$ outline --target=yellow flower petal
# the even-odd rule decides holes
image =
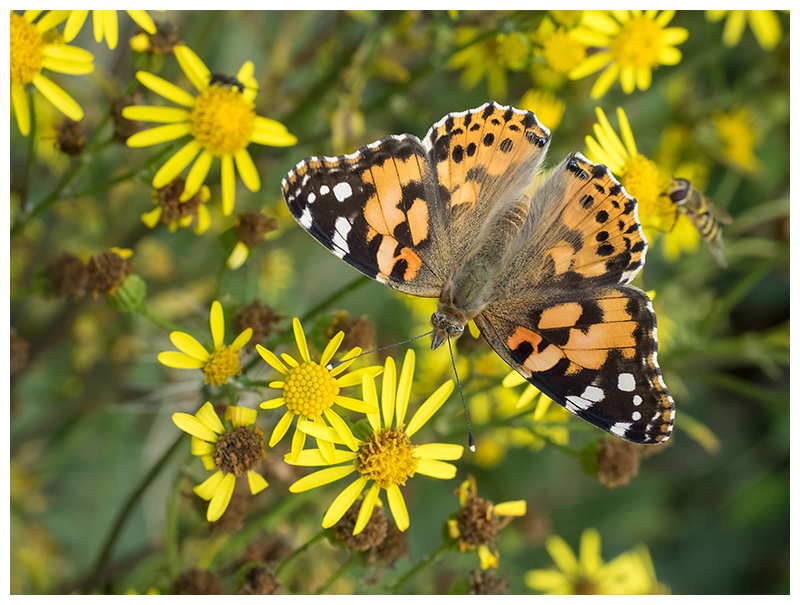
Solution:
[[[225,432],[224,427],[212,404],[210,402],[206,402],[196,414],[197,419],[201,421],[205,426],[217,434],[221,434]]]
[[[233,428],[245,427],[255,423],[257,416],[257,411],[254,409],[241,406],[229,406],[226,410],[225,414],[226,418],[231,421]]]
[[[224,338],[224,317],[222,308],[219,302],[215,300],[212,304],[210,314],[210,327],[212,335],[212,338],[215,349],[218,349],[222,346]]]
[[[373,510],[378,500],[380,489],[377,485],[373,484],[362,501],[353,531],[353,535],[359,534],[366,526],[371,516]]]
[[[344,338],[344,333],[340,330],[329,342],[321,355],[319,363],[322,367],[327,366],[337,351]],[[337,379],[337,384],[341,385]]]
[[[294,416],[294,412],[287,411],[278,423],[274,429],[269,442],[269,446],[272,447],[280,441],[285,435],[291,423]]]
[[[207,175],[214,157],[211,152],[205,149],[200,154],[190,170],[185,182],[184,190],[180,197],[180,201],[186,201],[190,199],[200,190]]]
[[[388,503],[394,519],[397,526],[400,531],[404,531],[409,527],[410,522],[405,502],[401,492],[397,485],[392,485],[386,490]]]
[[[194,487],[193,490],[200,498],[207,501],[212,499],[212,498],[217,491],[225,474],[223,470],[219,470],[202,483]]]
[[[82,27],[88,15],[89,10],[72,10],[66,22],[63,34],[65,42],[69,42],[73,40]]]
[[[116,48],[118,41],[118,22],[116,12],[115,10],[102,10],[95,13],[95,24],[98,20],[98,12],[100,13],[100,18],[102,18],[102,26],[108,46],[112,50]],[[99,43],[100,39],[97,40]]]
[[[261,475],[256,472],[251,470],[247,475],[248,483],[251,493],[255,495],[267,487],[268,487],[268,483]]]
[[[151,35],[156,33],[156,27],[153,20],[145,10],[128,10],[127,12],[137,25],[138,25],[144,30]]]
[[[586,528],[581,535],[580,551],[579,556],[581,567],[590,577],[599,571],[603,563],[600,555],[601,545],[601,540],[599,532],[592,528]]]
[[[173,422],[182,430],[199,439],[213,443],[218,440],[218,435],[210,429],[202,422],[192,415],[184,413],[173,413],[172,418]]]
[[[515,501],[512,501],[496,504],[494,508],[496,514],[500,516],[523,516],[526,514],[527,506],[525,500],[519,500]]]
[[[365,372],[362,381],[362,395],[365,402],[376,411],[365,414],[374,432],[378,432],[381,428],[378,398],[373,375]]]
[[[188,334],[179,331],[175,331],[170,334],[170,339],[174,346],[179,349],[182,353],[199,360],[205,363],[211,356],[209,352],[194,338]]]
[[[454,384],[452,380],[448,380],[433,393],[420,407],[414,415],[408,425],[405,432],[409,437],[416,433],[432,416],[441,406],[447,399],[453,390]]]
[[[178,61],[181,68],[188,78],[199,92],[203,92],[208,87],[210,78],[210,71],[198,56],[184,44],[179,44],[174,47],[174,54]]]
[[[393,358],[387,357],[384,366],[384,372],[382,378],[381,403],[384,426],[388,428],[392,426],[393,420],[396,390],[396,367]]]
[[[260,403],[260,407],[263,409],[275,409],[284,405],[285,405],[285,399],[282,397],[274,399],[268,400]]]
[[[27,94],[25,91],[24,86],[18,83],[11,83],[11,99],[19,130],[23,136],[27,136],[30,132],[30,107]]]
[[[344,443],[350,450],[355,451],[358,446],[355,438],[350,429],[343,419],[331,409],[329,408],[324,411],[324,416],[330,423],[332,427]]]
[[[215,442],[212,442],[201,439],[193,435],[191,439],[191,453],[194,455],[203,457],[212,454],[216,448]]]
[[[261,186],[259,175],[251,157],[246,149],[238,150],[234,155],[235,163],[242,181],[251,192],[259,191]]]
[[[177,86],[151,73],[142,71],[137,71],[136,76],[137,80],[145,86],[157,94],[173,102],[186,107],[193,107],[195,103],[195,97],[185,91]]]
[[[633,156],[638,153],[635,141],[631,127],[624,110],[619,106],[617,109],[617,115],[620,128],[620,132],[629,156]]]
[[[322,528],[328,528],[336,524],[352,505],[361,493],[367,482],[366,477],[359,477],[339,494],[334,500],[324,515],[322,523]]]
[[[78,121],[82,120],[84,115],[83,111],[76,101],[70,96],[60,87],[40,73],[34,76],[31,83],[60,111],[73,120]]]
[[[254,130],[251,136],[251,141],[255,143],[263,145],[280,147],[291,146],[297,143],[297,137],[287,132],[283,133],[276,132],[274,133],[265,133],[258,130]]]
[[[285,375],[289,373],[289,369],[284,365],[276,355],[261,345],[256,343],[256,350],[265,362],[281,373]]]
[[[558,536],[553,535],[548,537],[545,544],[547,550],[553,560],[560,569],[566,574],[574,574],[578,572],[579,568],[577,559],[572,551],[564,540]]]
[[[404,426],[405,418],[407,412],[415,366],[415,354],[413,349],[408,349],[402,367],[397,390],[396,409],[396,416],[397,426]]]
[[[238,241],[234,247],[226,262],[226,264],[230,270],[235,270],[242,266],[249,256],[249,249],[242,241]]]
[[[235,476],[232,474],[225,474],[221,480],[209,504],[207,512],[207,521],[212,522],[217,521],[226,510],[233,493],[235,485]]]
[[[352,462],[357,456],[357,452],[348,451],[339,449],[335,449],[333,458],[330,463],[324,457],[318,448],[303,450],[296,459],[289,459],[290,453],[285,456],[286,462],[294,466],[322,466],[330,464],[335,465],[347,462]]]
[[[311,361],[305,337],[302,326],[298,318],[293,318],[293,330],[298,348],[302,358],[307,364]]]
[[[451,479],[455,477],[457,469],[454,465],[437,460],[425,459],[419,459],[416,473],[441,479]]]
[[[344,466],[337,466],[323,469],[301,478],[289,487],[290,493],[299,493],[334,482],[356,471],[354,465],[346,465]],[[362,481],[366,484],[366,478]],[[356,498],[360,491],[356,494]]]
[[[302,451],[306,440],[306,435],[303,431],[299,430],[299,425],[303,419],[302,415],[298,420],[298,424],[293,434],[289,457],[289,462],[297,459]],[[320,446],[320,450],[324,457],[326,452]]]
[[[88,63],[77,62],[55,58],[46,57],[42,62],[42,68],[69,75],[84,75],[90,73],[94,70],[94,64]]]
[[[221,163],[222,206],[224,216],[229,216],[232,212],[235,202],[235,177],[234,162],[233,158],[230,154],[222,155]]]
[[[446,460],[459,460],[463,454],[463,446],[451,444],[437,443],[419,445],[415,447],[413,453],[414,456],[421,459]]]
[[[206,362],[178,352],[169,351],[159,353],[157,358],[160,363],[168,367],[180,369],[197,369],[202,368]]]
[[[188,121],[190,117],[190,112],[185,109],[155,106],[131,105],[122,109],[122,115],[125,119],[161,123],[175,123]]]
[[[250,340],[252,336],[253,332],[252,328],[247,328],[243,330],[229,346],[229,349],[233,351],[238,351],[242,349]]]
[[[345,444],[344,438],[341,437],[336,429],[323,425],[309,421],[302,421],[298,423],[298,429],[305,433],[314,437],[320,441],[323,441],[333,443]]]
[[[146,147],[182,138],[190,133],[191,127],[191,123],[179,123],[155,127],[135,134],[125,140],[128,147]],[[199,148],[199,143],[193,140],[188,145]],[[187,165],[191,158],[182,165],[181,169]],[[181,171],[179,170],[173,173],[173,178]],[[181,151],[185,152],[186,146]],[[169,181],[173,179],[168,179],[165,183]],[[153,185],[157,188],[161,188],[160,187]]]

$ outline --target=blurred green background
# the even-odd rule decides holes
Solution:
[[[589,97],[594,78],[549,80],[542,74],[537,31],[544,19],[567,19],[547,12],[170,12],[152,13],[157,23],[170,23],[214,73],[235,73],[245,60],[253,60],[259,86],[257,113],[283,122],[300,142],[288,148],[249,146],[262,180],[261,192],[251,193],[238,183],[236,212],[261,209],[279,225],[238,271],[224,271],[233,219],[220,214],[218,162],[210,173],[212,229],[201,237],[188,230],[146,229],[138,217],[151,208],[152,158],[166,146],[134,150],[114,142],[89,157],[67,158],[42,137],[33,166],[27,164],[28,140],[11,125],[12,225],[22,189],[32,203],[47,197],[73,162],[86,164],[55,205],[31,221],[10,241],[11,325],[29,344],[27,367],[11,381],[11,592],[20,593],[71,591],[90,575],[121,506],[180,433],[169,419],[174,411],[194,412],[205,399],[197,373],[169,371],[155,361],[158,352],[172,349],[166,332],[141,317],[114,311],[103,299],[55,297],[46,293],[44,270],[64,251],[87,256],[114,246],[133,248],[132,267],[147,283],[146,306],[191,333],[208,337],[208,309],[217,291],[228,320],[257,297],[284,316],[278,333],[359,275],[304,234],[288,214],[280,194],[280,180],[302,157],[347,153],[383,136],[408,132],[420,137],[444,114],[476,107],[489,100],[518,107],[529,89],[550,90],[564,105],[545,163],[552,166],[574,149],[583,152],[600,106],[616,127],[615,108],[624,107],[641,153],[653,159],[669,156],[666,133],[680,131],[679,157],[704,169],[704,192],[735,219],[723,229],[729,267],[719,268],[704,247],[668,259],[659,235],[635,284],[654,293],[660,340],[659,363],[678,407],[674,437],[663,451],[643,459],[639,473],[628,484],[610,490],[584,471],[580,460],[549,444],[538,450],[514,444],[493,456],[480,457],[504,425],[527,427],[524,415],[506,420],[480,410],[479,394],[491,410],[504,367],[481,382],[474,374],[484,349],[459,348],[459,365],[480,454],[466,453],[452,482],[415,478],[404,492],[409,503],[411,556],[366,584],[355,573],[334,585],[332,592],[384,592],[380,578],[395,578],[440,545],[443,523],[458,507],[453,491],[469,472],[476,477],[480,496],[498,502],[525,498],[529,512],[499,533],[500,575],[508,580],[510,593],[527,592],[523,572],[552,565],[543,538],[557,533],[575,549],[585,527],[600,530],[605,560],[644,542],[649,547],[658,580],[675,593],[718,594],[789,593],[789,15],[779,12],[783,38],[772,51],[761,48],[748,28],[734,48],[722,46],[723,23],[709,23],[702,11],[678,12],[670,25],[689,30],[680,64],[656,68],[650,89],[625,95],[617,82],[600,100]],[[188,438],[136,505],[93,591],[168,590],[176,548],[181,568],[210,556],[210,542],[222,540],[191,507],[190,480],[200,476],[196,460],[189,468]],[[264,529],[297,546],[317,531],[320,517],[339,489],[316,490],[300,498],[287,493],[286,470],[276,469],[265,492],[254,498],[243,528],[218,544],[210,568],[232,578],[236,549]],[[72,43],[93,52],[97,69],[88,76],[57,79],[84,108],[86,133],[91,137],[113,98],[134,79],[135,65],[155,72],[156,58],[132,55],[127,45],[137,26],[121,14],[119,46],[114,51],[94,42],[89,24]],[[313,347],[324,348],[323,329],[339,309],[374,320],[379,347],[422,334],[433,304],[412,302],[374,282],[359,286],[305,322]],[[712,125],[715,112],[745,107],[751,116],[757,168],[745,169],[727,158]],[[477,565],[477,555],[448,553],[404,587],[410,592],[443,592]],[[326,544],[304,558],[306,570],[286,580],[287,591],[313,591],[346,557]],[[485,68],[505,73],[505,91],[483,79],[468,83],[451,58],[468,44],[469,34],[484,43]],[[425,338],[418,343],[418,402],[452,374],[445,349],[425,354]],[[453,394],[435,424],[437,440],[466,443],[461,404]],[[578,450],[605,435],[570,419],[570,446]],[[167,54],[160,75],[189,89],[173,55]],[[60,116],[38,97],[39,125],[53,124]],[[275,394],[264,388],[260,393],[241,393],[240,405],[254,406]],[[500,36],[515,36],[523,48],[509,60]],[[275,379],[260,362],[249,376]],[[172,506],[182,510],[177,526],[167,524]],[[146,90],[141,103],[161,102]],[[270,346],[290,341],[275,335]],[[403,347],[388,352],[400,360]]]

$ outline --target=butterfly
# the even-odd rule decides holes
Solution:
[[[543,176],[539,172],[551,135],[533,113],[491,102],[475,109],[449,114],[432,126],[423,140],[409,134],[388,136],[346,156],[304,158],[282,180],[282,194],[296,222],[332,253],[367,276],[403,293],[440,299],[432,318],[432,349],[449,339],[457,339],[472,318],[496,354],[546,395],[586,421],[618,437],[637,443],[659,443],[671,437],[675,408],[657,362],[656,314],[646,293],[628,284],[644,265],[647,244],[637,214],[637,203],[603,165],[596,165],[574,152]]]

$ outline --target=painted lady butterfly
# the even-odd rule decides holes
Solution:
[[[432,126],[423,141],[409,134],[386,137],[346,156],[305,158],[282,181],[283,198],[299,224],[335,255],[368,276],[403,293],[440,299],[433,317],[432,349],[460,336],[469,320],[473,318],[488,342],[507,363],[548,396],[584,420],[619,437],[638,443],[657,443],[670,438],[675,408],[657,363],[656,317],[647,294],[628,284],[643,266],[647,244],[637,217],[637,204],[603,165],[594,165],[578,153],[572,153],[533,189],[551,135],[532,113],[490,103],[473,110],[449,114]]]

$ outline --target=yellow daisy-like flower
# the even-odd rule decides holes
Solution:
[[[192,435],[191,446],[192,454],[200,456],[206,470],[218,470],[205,481],[193,489],[198,496],[209,502],[206,520],[213,522],[219,519],[227,508],[234,490],[236,477],[246,477],[251,494],[257,494],[269,485],[267,481],[252,468],[265,457],[263,433],[258,427],[249,428],[256,422],[257,410],[230,405],[226,410],[224,418],[232,423],[230,428],[225,427],[210,402],[206,402],[196,414],[176,413],[172,415],[173,421],[180,429]]]
[[[496,504],[477,496],[477,483],[471,474],[467,479],[455,490],[460,502],[460,512],[447,520],[447,531],[450,538],[457,541],[459,551],[477,551],[481,569],[497,568],[499,563],[499,555],[496,549],[492,550],[489,545],[495,541],[498,532],[514,518],[526,515],[526,503],[523,499]]]
[[[680,62],[682,54],[675,46],[685,41],[690,33],[685,28],[667,27],[676,11],[638,10],[617,10],[613,11],[584,11],[582,23],[570,33],[589,47],[599,47],[600,51],[590,55],[577,67],[568,74],[571,79],[579,79],[603,70],[592,89],[591,98],[598,98],[604,95],[618,78],[625,93],[630,95],[635,89],[646,90],[650,86],[652,79],[652,70],[660,65],[675,65]]]
[[[534,402],[536,402],[534,406],[533,419],[538,420],[544,416],[553,402],[554,401],[525,379],[522,375],[515,371],[511,371],[503,378],[502,385],[507,388],[512,388],[524,384],[526,385],[515,406],[518,409],[525,407]]]
[[[51,35],[49,31],[63,19],[63,11],[50,11],[34,24],[41,11],[26,11],[22,16],[10,12],[10,87],[11,103],[20,132],[26,136],[30,133],[30,103],[25,87],[30,83],[40,91],[42,95],[63,113],[73,120],[78,121],[82,120],[84,113],[79,104],[58,85],[42,73],[43,69],[71,75],[86,75],[94,70],[93,55],[86,50],[60,43],[57,34]]]
[[[93,10],[93,30],[95,39],[99,44],[105,38],[110,49],[115,49],[118,42],[118,22],[116,10]],[[64,29],[64,39],[68,42],[75,38],[85,22],[90,10],[71,10]],[[128,15],[146,32],[152,34],[156,33],[156,27],[151,17],[143,10],[127,10]]]
[[[455,475],[457,467],[445,461],[458,460],[463,454],[463,446],[440,443],[413,445],[411,439],[446,401],[453,389],[453,382],[449,380],[433,393],[419,408],[407,425],[405,420],[408,407],[414,368],[414,351],[409,349],[397,382],[395,362],[389,357],[385,363],[382,383],[380,412],[378,412],[378,397],[373,373],[364,373],[363,386],[365,400],[377,410],[367,414],[368,426],[363,432],[357,430],[358,437],[343,423],[331,428],[310,422],[301,422],[299,428],[316,438],[318,442],[328,442],[347,445],[348,450],[335,449],[333,459],[329,460],[319,449],[310,449],[302,452],[296,460],[286,457],[290,464],[305,466],[329,466],[297,481],[288,488],[294,493],[306,491],[344,478],[355,472],[359,476],[334,499],[323,518],[322,525],[326,529],[336,524],[368,486],[352,534],[358,534],[364,529],[378,500],[381,490],[385,490],[390,510],[398,528],[404,532],[410,524],[407,508],[400,488],[416,473],[442,479],[452,479]]]
[[[194,162],[187,176],[181,200],[188,200],[200,190],[215,157],[221,159],[221,171],[223,212],[227,217],[233,211],[235,196],[235,174],[237,170],[245,186],[252,192],[260,190],[260,177],[247,148],[251,142],[273,146],[292,146],[298,140],[279,122],[256,115],[253,101],[257,93],[257,83],[253,75],[255,66],[249,61],[245,62],[234,79],[227,76],[213,75],[196,54],[182,43],[173,49],[183,71],[199,93],[196,97],[173,84],[149,72],[139,71],[135,76],[145,87],[182,107],[167,107],[131,105],[123,109],[122,114],[126,119],[160,123],[164,125],[137,133],[126,139],[129,147],[145,147],[188,137],[192,138],[157,171],[152,184],[154,188],[161,188],[178,176],[190,163]]]
[[[524,580],[527,586],[534,590],[553,595],[579,595],[594,594],[613,595],[651,593],[644,587],[653,587],[654,574],[648,552],[649,569],[645,561],[638,560],[629,553],[624,553],[607,563],[603,561],[601,554],[601,538],[596,529],[585,529],[581,537],[580,551],[577,557],[563,539],[557,536],[548,537],[545,546],[556,565],[557,569],[527,571]]]
[[[493,98],[505,98],[507,91],[507,84],[506,63],[498,52],[498,37],[493,37],[478,39],[482,32],[479,28],[470,26],[457,27],[455,38],[456,46],[465,46],[450,58],[447,64],[448,69],[463,69],[460,78],[462,85],[466,88],[474,88],[480,81],[486,76],[489,94]]]
[[[723,33],[723,44],[727,47],[733,47],[739,43],[746,25],[749,24],[758,43],[766,51],[772,50],[780,41],[782,37],[782,28],[776,12],[772,10],[705,10],[707,20],[711,22],[717,22],[725,18],[725,23]]]
[[[563,75],[568,74],[582,63],[586,56],[585,44],[562,27],[558,27],[550,18],[544,18],[537,29],[536,36],[541,44],[541,48],[537,52],[554,71]]]
[[[252,329],[248,328],[241,332],[231,345],[224,345],[224,317],[222,307],[218,301],[213,301],[209,318],[213,344],[213,350],[209,351],[199,342],[187,333],[175,331],[170,334],[170,340],[181,352],[168,351],[159,353],[158,358],[159,362],[168,367],[183,369],[202,369],[205,383],[215,386],[219,386],[227,383],[228,379],[241,373],[239,358],[240,351],[249,341],[252,335]]]
[[[337,430],[347,426],[345,422],[333,408],[334,404],[356,412],[366,413],[377,411],[377,405],[341,395],[340,389],[361,384],[363,376],[381,372],[380,366],[372,366],[343,374],[361,352],[359,347],[352,348],[334,368],[328,365],[344,340],[344,333],[340,331],[333,337],[324,350],[318,363],[311,360],[304,332],[299,319],[293,318],[293,329],[301,360],[297,360],[285,353],[279,359],[275,354],[257,343],[256,348],[261,357],[272,367],[285,376],[284,380],[271,382],[269,387],[283,390],[283,396],[260,403],[262,409],[274,409],[285,406],[287,410],[275,427],[269,441],[269,446],[274,447],[286,434],[295,416],[298,420],[298,426],[305,421],[327,429],[326,419]],[[297,460],[305,443],[306,433],[296,427],[292,440],[290,459]],[[334,448],[332,442],[318,440],[318,445],[328,461],[334,460]]]
[[[533,89],[529,89],[521,99],[519,107],[533,112],[542,124],[552,131],[556,129],[560,123],[564,113],[565,108],[565,104],[552,93],[548,91]]]
[[[714,112],[713,119],[714,128],[717,136],[722,144],[722,153],[725,159],[738,168],[751,173],[758,172],[761,168],[761,162],[755,154],[757,136],[754,117],[752,111],[745,107],[736,107],[728,111],[718,110]]]
[[[674,219],[674,208],[658,199],[667,190],[668,180],[660,176],[658,167],[652,160],[638,152],[632,131],[626,113],[620,108],[616,108],[622,140],[617,135],[602,109],[597,106],[596,111],[598,121],[594,126],[595,138],[587,136],[585,140],[587,146],[589,159],[606,165],[620,181],[627,192],[638,201],[638,217],[645,228],[648,241],[652,235],[647,232],[648,226],[659,226],[663,224],[671,224]]]

